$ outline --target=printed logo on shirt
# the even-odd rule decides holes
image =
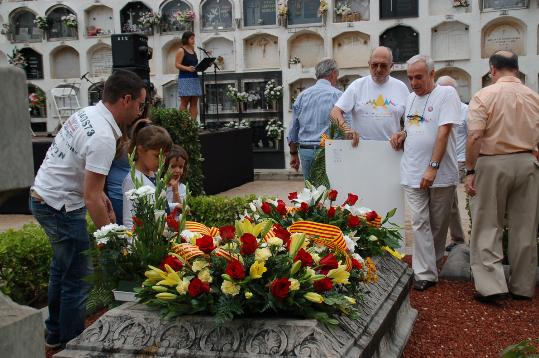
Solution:
[[[425,122],[427,123],[430,121],[426,119],[426,118],[419,114],[420,113],[415,112],[414,114],[408,114],[407,117],[408,123],[411,127],[411,125],[415,125],[419,127],[421,123]]]
[[[368,104],[372,104],[373,109],[379,108],[383,108],[386,109],[390,105],[396,107],[396,105],[392,100],[388,99],[384,99],[383,95],[381,94],[374,100],[370,100],[365,103]]]

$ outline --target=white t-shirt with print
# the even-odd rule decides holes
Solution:
[[[352,112],[351,128],[359,133],[360,138],[364,140],[389,140],[392,135],[400,130],[400,120],[404,112],[406,101],[408,97],[409,91],[406,85],[400,80],[391,77],[382,85],[377,84],[370,75],[359,79],[352,82],[339,99],[335,105],[346,113]]]
[[[84,197],[84,178],[86,170],[99,174],[107,175],[116,152],[116,141],[121,135],[121,131],[111,113],[101,101],[97,105],[86,107],[71,116],[64,124],[49,148],[34,181],[33,189],[39,194],[48,205],[59,211],[64,205],[67,212],[76,210],[85,206]]]
[[[414,188],[419,188],[421,180],[430,163],[437,136],[439,126],[451,123],[457,126],[462,121],[461,114],[460,100],[455,89],[449,86],[436,86],[431,93],[421,97],[412,92],[409,96],[406,107],[405,127],[407,131],[407,135],[404,145],[404,153],[401,160],[401,184]],[[456,152],[456,139],[453,129],[449,136],[445,153],[442,159],[434,182],[432,187],[446,187],[458,184],[458,170]]]
[[[458,162],[464,162],[466,159],[466,152],[467,130],[467,120],[468,106],[464,103],[460,103],[461,115],[461,120],[462,120],[460,124],[454,126],[454,130],[456,137],[456,146],[457,158]]]

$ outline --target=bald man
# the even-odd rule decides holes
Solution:
[[[356,80],[350,84],[331,111],[332,118],[344,126],[345,121],[343,115],[345,113],[351,113],[352,117],[350,125],[352,130],[359,134],[359,138],[366,140],[388,141],[392,134],[401,130],[401,119],[404,113],[409,91],[406,85],[401,81],[390,76],[393,65],[393,57],[390,49],[384,46],[373,49],[369,61],[370,75]]]
[[[460,183],[463,183],[464,178],[465,160],[465,150],[467,134],[467,128],[466,119],[468,110],[468,106],[464,103],[460,102],[461,123],[453,126],[453,132],[455,133],[456,143],[456,149]],[[453,204],[451,210],[451,214],[449,228],[452,242],[446,247],[446,251],[451,251],[456,245],[464,243],[464,231],[462,227],[462,223],[459,208],[457,193],[455,191]],[[451,76],[440,76],[435,84],[442,86],[450,86],[456,89],[457,87],[457,82]]]

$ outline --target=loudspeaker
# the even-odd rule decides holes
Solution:
[[[149,68],[149,61],[151,58],[151,50],[148,46],[148,41],[147,36],[135,33],[128,33],[124,34],[115,34],[111,36],[113,68],[119,68],[134,67]]]

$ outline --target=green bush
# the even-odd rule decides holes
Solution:
[[[192,195],[200,195],[204,193],[203,184],[203,173],[202,166],[203,158],[201,152],[201,146],[199,138],[197,121],[192,119],[187,111],[179,111],[175,109],[167,108],[155,108],[151,110],[150,119],[156,124],[166,128],[171,136],[174,143],[182,146],[187,152],[189,156],[189,160],[187,164],[187,182],[189,185],[189,189]]]
[[[226,225],[233,225],[234,221],[238,219],[238,215],[244,212],[250,202],[256,199],[255,194],[243,197],[232,197],[232,198],[220,196],[205,196],[191,197],[189,203],[190,211],[189,220],[196,221],[204,224],[209,227],[220,227]]]
[[[36,307],[40,307],[46,304],[48,281],[49,268],[52,255],[52,249],[49,241],[45,233],[40,226],[33,224],[29,224],[18,230],[9,230],[0,234],[0,290],[17,303]]]

